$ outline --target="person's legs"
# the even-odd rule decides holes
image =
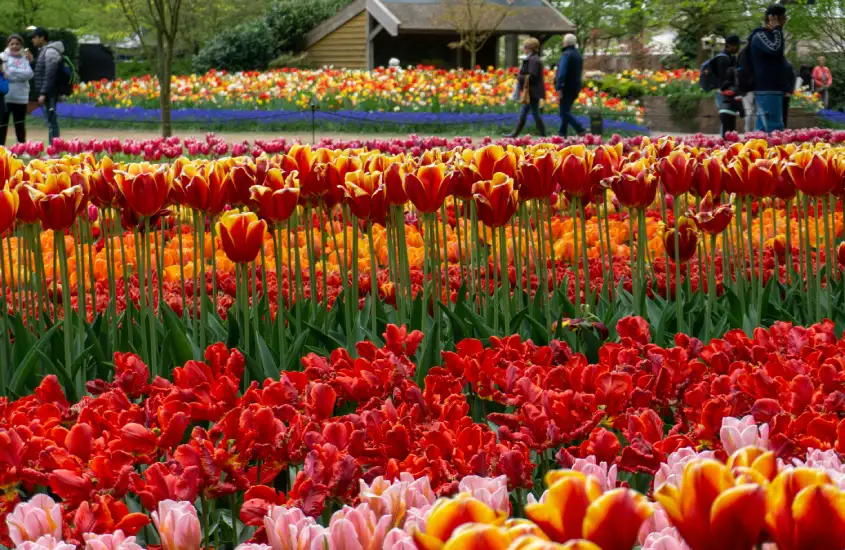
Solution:
[[[560,108],[561,125],[559,131],[559,135],[562,137],[566,137],[568,126],[572,125],[576,132],[580,133],[584,132],[584,128],[577,119],[572,115],[571,110],[574,103],[577,97],[567,96],[562,96],[560,99],[559,110]]]
[[[19,143],[26,143],[26,136],[25,121],[27,113],[27,104],[11,104],[11,112],[14,122],[16,138]],[[6,115],[5,124],[7,128],[8,125],[8,115]],[[5,139],[5,132],[3,136]]]
[[[757,106],[758,124],[756,129],[770,133],[774,131],[784,129],[783,112],[783,94],[778,92],[759,92],[754,95]]]
[[[539,99],[531,99],[529,106],[530,110],[536,126],[538,135],[541,137],[545,137],[545,126],[542,117],[540,109],[540,104]]]
[[[753,92],[748,92],[743,98],[743,108],[745,115],[745,133],[751,132],[754,129],[756,116],[755,101]]]
[[[523,104],[521,107],[517,124],[514,130],[510,133],[505,135],[505,137],[517,137],[520,133],[524,126],[527,119],[528,113],[530,109],[530,104]]]
[[[785,130],[788,126],[788,117],[790,101],[791,97],[785,95],[782,99],[782,115],[783,127]]]
[[[54,139],[59,137],[59,129],[56,110],[57,102],[57,97],[47,97],[46,101],[41,107],[48,130],[48,142],[51,146]]]
[[[0,97],[0,146],[6,146],[6,141],[10,112],[7,105],[4,104],[2,97]]]
[[[825,88],[823,91],[823,105],[825,109],[829,108],[829,88]]]

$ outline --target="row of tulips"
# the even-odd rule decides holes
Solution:
[[[375,151],[315,149],[295,144],[285,155],[193,161],[178,158],[173,164],[120,163],[88,154],[26,164],[7,153],[0,158],[2,197],[0,273],[9,307],[4,308],[0,363],[29,359],[32,371],[0,373],[5,390],[33,387],[34,375],[45,362],[41,356],[61,328],[63,340],[59,374],[64,386],[75,385],[77,394],[114,351],[137,350],[158,372],[200,354],[208,342],[224,339],[273,370],[273,355],[295,358],[318,342],[326,352],[340,342],[350,349],[361,339],[375,340],[389,322],[437,332],[423,363],[430,368],[451,334],[484,337],[517,332],[545,343],[575,327],[567,318],[612,325],[630,312],[649,316],[664,343],[671,332],[688,332],[707,339],[732,327],[750,329],[780,318],[808,323],[841,314],[845,285],[835,261],[843,221],[838,199],[845,194],[845,152],[824,143],[770,147],[761,139],[705,151],[662,139],[626,153],[624,145],[503,147],[494,145],[392,156]]]
[[[418,384],[414,382],[423,334],[389,326],[382,346],[359,342],[356,360],[342,347],[326,357],[309,354],[298,371],[278,372],[244,389],[245,357],[219,343],[207,348],[204,361],[190,361],[173,371],[171,379],[155,376],[136,354],[116,354],[112,379],[91,381],[79,401],[69,401],[54,376],[47,376],[31,395],[5,403],[0,416],[0,480],[2,484],[0,543],[32,550],[80,547],[138,550],[133,544],[160,545],[170,550],[248,543],[283,550],[295,548],[508,548],[519,535],[533,535],[530,548],[554,548],[548,540],[573,547],[630,550],[637,540],[648,549],[748,548],[771,539],[781,548],[840,548],[845,522],[843,509],[845,431],[843,390],[845,347],[829,323],[803,328],[780,322],[750,338],[738,330],[708,344],[680,334],[674,347],[662,348],[650,342],[646,321],[627,317],[616,326],[620,341],[604,344],[594,364],[559,340],[542,347],[514,336],[485,345],[466,339]],[[518,425],[508,410],[517,411],[526,424]]]
[[[227,109],[307,110],[313,104],[324,110],[348,109],[366,111],[453,112],[512,112],[511,96],[518,69],[478,70],[439,70],[428,67],[414,67],[406,70],[376,69],[368,71],[328,68],[315,70],[291,69],[274,71],[229,73],[220,71],[211,71],[203,75],[173,76],[171,91],[174,108]],[[103,81],[81,83],[70,98],[72,102],[125,108],[140,107],[158,107],[159,87],[156,77],[148,75],[127,80]],[[621,117],[642,120],[642,109],[637,102],[611,96],[588,83],[576,101],[575,109],[600,108]],[[557,103],[553,71],[546,71],[548,93],[546,106],[550,112]]]
[[[68,139],[58,138],[49,146],[36,141],[11,145],[8,150],[20,158],[56,158],[67,155],[93,154],[97,156],[107,155],[116,160],[157,162],[164,159],[172,161],[185,155],[191,158],[220,158],[228,155],[255,157],[287,153],[295,143],[283,138],[276,139],[232,142],[210,133],[203,138],[190,137],[182,139],[177,137],[148,139]],[[615,135],[606,140],[599,136],[589,135],[566,138],[555,136],[548,138],[533,138],[527,135],[519,138],[490,138],[474,139],[467,137],[446,138],[433,136],[424,138],[412,134],[406,138],[387,138],[353,139],[322,138],[311,147],[336,150],[359,149],[376,150],[389,155],[410,154],[418,157],[428,150],[438,148],[446,150],[463,147],[495,145],[527,147],[541,143],[562,147],[579,144],[590,146],[623,144],[623,152],[627,154],[650,144],[651,140],[642,136],[626,137]],[[778,145],[825,142],[831,144],[845,143],[845,132],[827,129],[802,129],[777,132],[769,135],[757,132],[746,134],[746,139],[767,139],[770,145]],[[730,133],[724,138],[701,135],[687,136],[675,139],[677,143],[700,149],[726,147],[741,140],[737,133]]]

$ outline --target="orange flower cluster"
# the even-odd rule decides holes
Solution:
[[[438,501],[431,512],[424,532],[417,531],[413,536],[418,547],[426,550],[481,549],[522,550],[630,550],[636,544],[644,522],[657,510],[661,510],[691,550],[724,549],[749,550],[767,541],[773,541],[781,549],[806,549],[841,548],[845,543],[845,494],[824,470],[805,467],[779,469],[774,452],[745,446],[728,458],[727,463],[705,458],[695,458],[686,464],[678,486],[668,481],[655,490],[653,504],[642,493],[626,488],[603,490],[600,479],[572,470],[550,471],[545,478],[548,489],[539,501],[525,505],[526,520],[512,519],[466,494]],[[683,548],[676,538],[649,548]]]

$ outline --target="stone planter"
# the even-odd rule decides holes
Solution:
[[[818,127],[818,118],[816,114],[801,108],[790,108],[788,118],[788,128],[792,129],[813,128]]]
[[[701,133],[706,134],[718,134],[720,130],[720,122],[714,99],[711,97],[703,98],[699,104],[696,116],[686,120],[677,120],[673,114],[665,97],[643,97],[641,102],[645,110],[645,117],[646,125],[653,132],[657,134]],[[817,115],[802,108],[790,108],[788,119],[788,129],[812,128],[818,127],[818,120]],[[741,118],[737,123],[737,127],[740,131],[744,126]]]
[[[641,102],[645,110],[645,116],[646,124],[652,132],[677,134],[682,133],[693,133],[718,134],[720,127],[719,118],[714,99],[710,97],[702,98],[699,104],[696,115],[690,119],[678,120],[671,111],[667,98],[654,96],[642,98]]]

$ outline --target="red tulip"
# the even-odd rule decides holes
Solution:
[[[508,223],[516,210],[517,205],[518,193],[514,188],[514,180],[503,173],[495,173],[492,180],[478,182],[473,186],[474,196],[478,212],[478,218],[486,225],[493,228],[500,227]]]
[[[620,203],[629,208],[646,209],[655,201],[657,189],[657,179],[644,160],[639,160],[624,167],[622,172],[610,179],[610,186]]]
[[[665,232],[664,237],[664,246],[667,253],[675,262],[683,262],[687,261],[695,255],[697,248],[697,232],[695,222],[691,219],[681,215],[677,221],[676,226]],[[677,234],[678,238],[677,251],[675,244],[675,236]]]
[[[688,152],[681,150],[674,150],[667,156],[661,158],[657,165],[657,173],[663,186],[664,191],[670,195],[676,197],[689,191],[692,186],[693,178],[693,168],[695,164],[695,160],[691,158]]]
[[[366,172],[360,170],[346,174],[345,186],[343,190],[348,204],[352,213],[359,219],[377,223],[384,225],[387,207],[386,194],[381,172]]]
[[[787,170],[797,188],[808,196],[821,197],[830,194],[836,186],[836,169],[830,167],[830,157],[810,150],[801,150],[793,155],[787,166]]]
[[[217,226],[220,236],[223,249],[228,258],[235,263],[248,263],[254,261],[262,247],[267,227],[266,221],[260,220],[253,212],[241,213],[236,210],[232,210],[223,214]]]
[[[714,204],[713,195],[708,191],[702,200],[699,207],[699,211],[694,217],[699,228],[705,233],[709,235],[717,235],[723,232],[731,222],[734,214],[733,194],[726,204]]]
[[[169,194],[171,185],[170,176],[165,165],[158,168],[141,165],[130,165],[130,172],[116,171],[116,179],[118,187],[126,201],[127,206],[138,215],[144,217],[151,217],[160,211],[164,206]]]
[[[405,176],[404,189],[409,199],[421,213],[432,213],[438,211],[451,191],[449,184],[445,179],[445,164],[435,164],[420,167],[415,173],[409,173]]]

